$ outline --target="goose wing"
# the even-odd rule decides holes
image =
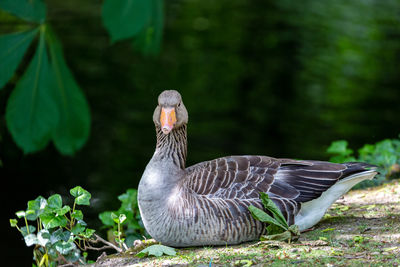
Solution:
[[[252,204],[262,209],[261,201],[259,199],[259,193],[264,192],[268,193],[275,204],[279,207],[289,224],[294,223],[294,217],[300,208],[300,204],[293,200],[300,195],[299,191],[294,187],[283,181],[276,180],[275,176],[281,165],[281,161],[274,158],[263,156],[229,156],[197,164],[191,167],[187,168],[187,176],[185,187],[194,193],[210,199],[223,199],[227,203],[231,212],[238,214],[241,212],[248,212],[247,207]],[[299,164],[303,161],[293,161]],[[234,205],[229,205],[230,203],[234,203]]]
[[[187,187],[197,194],[216,198],[233,199],[237,198],[244,199],[251,199],[259,197],[259,192],[268,192],[274,182],[274,177],[280,165],[276,159],[268,157],[258,156],[229,156],[197,164],[191,167],[187,168]]]
[[[320,161],[308,161],[288,159],[279,159],[263,156],[229,156],[197,164],[186,169],[187,173],[184,186],[194,193],[209,198],[214,198],[239,201],[252,203],[259,198],[259,192],[266,192],[283,213],[289,224],[294,223],[294,217],[300,209],[301,203],[317,198],[339,180],[356,172],[365,171],[365,166],[359,163],[354,163],[338,164]]]

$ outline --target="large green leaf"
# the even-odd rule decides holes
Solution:
[[[102,14],[102,20],[105,27],[108,31],[110,35],[113,42],[115,41],[132,37],[138,34],[149,22],[151,15],[152,5],[152,1],[146,0],[105,0],[103,5]]]
[[[287,228],[289,227],[286,220],[280,210],[275,204],[269,197],[267,193],[261,192],[260,194],[260,198],[263,204],[265,209],[273,213],[274,218],[282,225],[286,227]]]
[[[25,153],[29,153],[37,151],[45,147],[50,140],[53,130],[57,126],[59,117],[57,105],[54,100],[54,96],[53,83],[51,78],[53,75],[51,71],[45,44],[44,35],[43,30],[40,36],[40,40],[35,54],[24,75],[17,84],[8,101],[6,109],[6,119],[8,128],[17,144]]]
[[[134,38],[133,44],[134,48],[146,55],[154,55],[158,54],[160,50],[163,32],[163,26],[164,22],[163,13],[163,0],[149,0],[152,4],[151,16],[148,25],[144,27],[140,33]]]
[[[38,31],[38,29],[28,31],[9,34],[0,36],[0,89],[8,82],[13,75],[16,69],[20,63],[25,53],[35,36]]]
[[[49,47],[51,58],[51,65],[53,69],[55,84],[55,102],[57,103],[59,112],[59,121],[53,133],[53,141],[58,150],[63,154],[67,155],[71,155],[83,146],[83,145],[88,139],[90,128],[90,114],[87,102],[81,90],[75,80],[64,59],[61,44],[49,28],[47,34],[49,42]]]
[[[0,8],[21,18],[29,21],[41,23],[45,21],[46,15],[46,6],[42,0],[0,0]]]
[[[267,224],[272,224],[283,229],[283,230],[287,230],[287,227],[286,227],[279,222],[268,214],[262,210],[257,208],[254,206],[250,205],[248,208],[254,218],[262,222],[269,223]]]

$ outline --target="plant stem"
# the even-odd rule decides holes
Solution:
[[[121,249],[122,249],[121,238],[120,223],[119,221],[118,224],[118,236],[119,242],[118,242]]]
[[[25,223],[26,225],[27,233],[30,234],[29,227],[26,216],[24,216]]]
[[[70,223],[70,227],[72,230],[72,228],[74,224],[74,218],[72,216],[73,212],[74,213],[76,205],[76,198],[74,201],[72,212],[72,214],[70,210],[70,214],[71,219]]]

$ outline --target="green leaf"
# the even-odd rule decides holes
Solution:
[[[67,219],[63,216],[57,216],[56,214],[52,213],[44,213],[40,215],[40,220],[41,218],[43,226],[45,229],[49,229],[61,226],[61,227],[65,227],[67,224]]]
[[[75,224],[71,230],[72,233],[76,235],[80,234],[85,230],[86,226],[87,225],[85,225],[78,223],[76,224]]]
[[[119,211],[124,212],[126,211],[133,212],[133,207],[136,206],[137,206],[137,190],[135,189],[128,189],[126,192],[126,193],[120,195],[118,198],[122,203],[121,202],[121,207],[119,210]]]
[[[56,249],[60,254],[65,255],[67,254],[76,248],[75,244],[72,242],[60,241],[56,243],[55,246]]]
[[[353,152],[353,150],[347,148],[348,142],[344,140],[337,140],[339,141],[334,141],[327,150],[327,152],[333,154],[337,154],[345,156],[351,155]]]
[[[16,227],[18,223],[18,220],[16,219],[12,219],[8,220],[10,221],[10,226],[12,227]]]
[[[41,23],[45,21],[46,15],[46,6],[42,0],[0,0],[0,8],[4,10],[25,20],[35,22]]]
[[[148,25],[144,27],[142,31],[134,38],[133,44],[134,48],[146,55],[154,55],[158,54],[160,50],[163,32],[163,26],[164,22],[163,13],[163,0],[148,0],[152,2],[152,7],[150,20]]]
[[[28,247],[34,245],[38,243],[38,239],[37,239],[36,235],[32,234],[29,234],[24,237],[25,242]]]
[[[267,223],[272,224],[281,228],[284,230],[287,230],[287,227],[286,227],[280,223],[275,219],[268,214],[262,210],[255,207],[251,205],[248,209],[249,209],[253,217],[259,221]]]
[[[22,59],[27,50],[38,31],[38,29],[28,31],[8,34],[0,36],[0,89],[11,79]]]
[[[90,205],[90,202],[91,194],[80,186],[77,186],[70,190],[70,194],[75,197],[75,200],[76,204],[81,205]]]
[[[34,56],[25,73],[19,81],[8,100],[6,111],[6,120],[8,128],[13,138],[19,147],[26,153],[31,153],[39,150],[45,147],[48,143],[51,137],[52,132],[58,122],[58,108],[54,100],[54,95],[52,83],[52,76],[45,45],[44,34],[41,33],[38,47]]]
[[[286,241],[291,239],[291,233],[288,231],[284,231],[284,232],[277,234],[269,235],[265,235],[261,236],[260,240],[262,241],[267,240]]]
[[[53,69],[54,76],[55,96],[55,102],[57,103],[59,112],[59,120],[57,125],[53,132],[53,141],[57,149],[64,155],[72,155],[85,144],[88,138],[90,130],[90,117],[89,106],[83,93],[79,87],[65,61],[61,45],[59,41],[50,28],[47,31],[48,42],[51,59],[51,65]]]
[[[268,194],[261,192],[260,194],[260,198],[264,206],[264,208],[272,213],[274,218],[282,225],[286,227],[286,229],[289,227],[286,220],[280,210],[275,204],[269,197]]]
[[[82,220],[83,218],[83,214],[81,210],[74,210],[74,211],[71,215],[71,217],[77,220]]]
[[[62,240],[64,241],[68,241],[70,239],[71,235],[72,234],[68,231],[64,231],[60,228],[52,232],[50,239],[51,243],[51,244],[55,244],[57,242]]]
[[[51,242],[50,241],[51,236],[48,230],[44,229],[40,230],[37,235],[38,244],[44,247]]]
[[[136,256],[141,258],[146,256],[146,255],[150,256],[153,255],[157,257],[159,257],[163,255],[164,254],[172,256],[175,256],[176,254],[176,253],[175,249],[167,246],[161,245],[153,245],[141,250],[138,254],[137,252]]]
[[[25,211],[19,211],[15,213],[18,218],[22,218],[25,217],[26,214]]]
[[[104,212],[103,212],[99,214],[99,218],[104,225],[108,226],[112,226],[114,225],[114,221],[111,216],[112,211],[106,211]]]
[[[82,236],[86,238],[90,238],[95,232],[95,230],[93,229],[86,228],[85,232],[81,234],[83,235]]]
[[[60,195],[59,194],[55,194],[49,197],[47,203],[48,201],[48,207],[52,209],[52,210],[59,209],[62,207],[62,199]]]
[[[55,211],[57,216],[62,216],[66,214],[66,213],[70,211],[70,207],[66,205],[62,206],[64,207],[58,209]]]
[[[28,201],[28,207],[26,213],[26,215],[27,219],[32,221],[36,220],[38,216],[44,212],[47,206],[47,201],[44,197],[40,196],[34,200]]]
[[[105,27],[108,31],[111,37],[112,42],[123,39],[127,39],[136,35],[143,29],[145,25],[149,23],[151,14],[152,6],[152,1],[134,0],[105,0],[103,5],[102,12],[102,20]]]
[[[120,224],[124,223],[126,219],[126,215],[124,214],[120,214],[118,218],[118,220]]]
[[[22,227],[21,227],[20,231],[21,229],[21,233],[24,237],[29,234],[33,234],[36,230],[36,228],[34,226],[30,225],[28,225],[28,229],[26,226]],[[28,231],[29,228],[29,233]]]

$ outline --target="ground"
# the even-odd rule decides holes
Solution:
[[[291,244],[267,241],[249,243],[235,246],[177,249],[177,256],[150,257],[140,259],[134,256],[135,252],[127,252],[121,255],[114,255],[102,258],[94,266],[228,266],[354,266],[400,266],[400,184],[398,180],[379,187],[365,190],[351,191],[335,203],[328,211],[323,220],[310,231],[303,233],[298,241]]]

